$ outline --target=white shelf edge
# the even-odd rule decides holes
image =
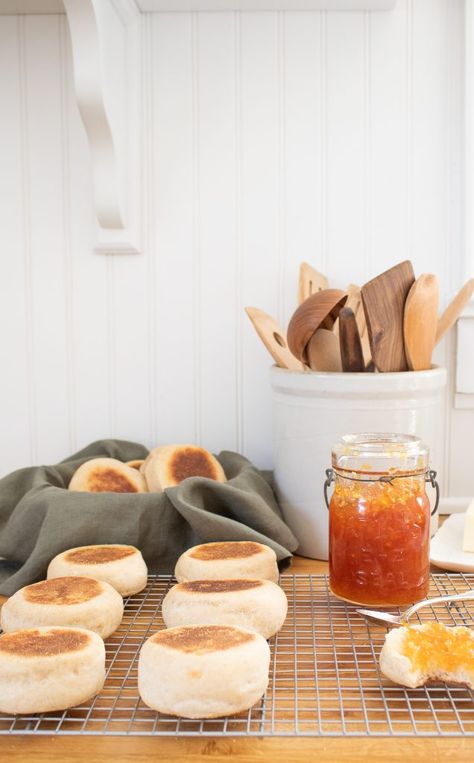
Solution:
[[[246,11],[284,10],[293,11],[321,10],[336,11],[384,11],[393,9],[398,0],[119,0],[118,5],[122,6],[124,13],[128,14],[130,7],[134,5],[142,12],[172,12],[241,10]],[[65,12],[63,0],[0,0],[0,15],[39,14],[56,14]]]

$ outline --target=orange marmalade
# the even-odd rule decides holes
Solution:
[[[334,594],[351,602],[370,605],[407,605],[426,597],[429,585],[429,541],[430,507],[425,491],[424,474],[398,476],[394,472],[392,482],[382,481],[375,474],[372,481],[367,474],[344,477],[336,472],[335,490],[330,503],[329,522],[329,555],[330,587]]]
[[[425,623],[421,628],[407,627],[406,634],[403,645],[403,654],[410,659],[413,667],[434,677],[442,673],[452,673],[460,670],[474,677],[474,633],[465,627],[449,627],[437,622]]]

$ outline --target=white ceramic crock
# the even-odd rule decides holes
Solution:
[[[442,464],[444,432],[443,399],[446,382],[446,369],[435,367],[426,371],[395,373],[330,373],[289,371],[273,366],[270,373],[273,397],[274,441],[274,474],[278,498],[285,520],[299,541],[298,553],[313,558],[328,559],[328,512],[324,502],[323,489],[325,470],[331,466],[331,447],[343,434],[369,432],[385,432],[415,434],[430,448],[430,466],[438,472],[438,481],[442,487]]]

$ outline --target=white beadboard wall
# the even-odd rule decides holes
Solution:
[[[0,232],[0,318],[3,363],[0,378],[0,473],[31,463],[54,462],[98,437],[122,437],[146,443],[199,442],[214,451],[237,448],[263,468],[271,465],[271,411],[267,356],[242,310],[245,305],[257,305],[286,323],[294,308],[299,261],[309,260],[338,286],[363,282],[403,258],[411,257],[417,272],[437,272],[441,278],[443,302],[459,287],[465,274],[462,231],[463,91],[463,0],[399,0],[394,11],[385,13],[299,12],[153,14],[142,16],[143,61],[144,251],[140,256],[95,256],[89,149],[74,100],[68,32],[65,16],[0,16]],[[469,463],[474,412],[451,410],[452,389],[448,394],[445,495],[474,494],[474,478]],[[453,367],[453,336],[437,350],[437,361]]]

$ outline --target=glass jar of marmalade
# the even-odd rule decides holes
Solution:
[[[353,603],[376,606],[407,605],[427,597],[429,584],[430,503],[424,487],[427,480],[435,487],[437,499],[439,492],[435,478],[437,473],[428,470],[428,449],[416,436],[378,433],[370,434],[346,435],[332,449],[332,469],[327,471],[325,487],[326,503],[329,484],[334,480],[335,486],[329,507],[329,577],[331,590],[336,596]]]

